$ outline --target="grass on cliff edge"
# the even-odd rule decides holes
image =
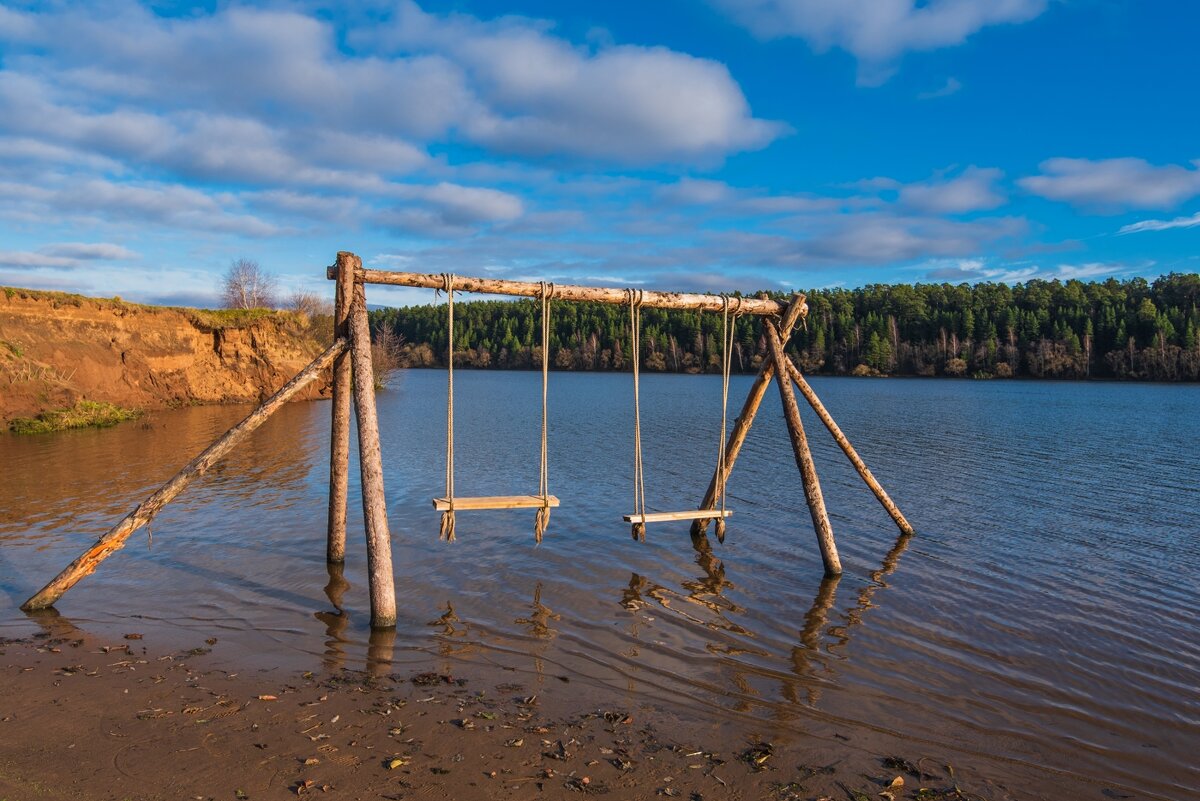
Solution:
[[[118,310],[140,310],[152,313],[166,310],[182,313],[199,328],[206,331],[244,328],[260,320],[270,318],[284,323],[299,324],[307,323],[307,317],[292,311],[262,308],[250,309],[206,309],[171,306],[158,306],[129,302],[118,297],[108,298],[93,297],[48,290],[36,290],[4,286],[0,288],[7,299],[17,298],[48,301],[53,308],[65,306],[81,307],[86,303],[103,309]]]
[[[124,408],[111,403],[80,400],[72,408],[45,411],[32,418],[14,418],[9,425],[10,430],[17,434],[38,434],[64,430],[92,427],[105,427],[136,418],[142,414],[139,410]]]

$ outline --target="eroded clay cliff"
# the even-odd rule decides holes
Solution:
[[[0,422],[50,409],[69,406],[79,399],[111,402],[126,407],[153,409],[189,404],[257,401],[275,391],[324,349],[314,332],[324,329],[295,314],[278,313],[238,315],[132,304],[121,301],[6,288],[0,291]],[[328,381],[309,389],[305,398],[323,397],[328,393]]]

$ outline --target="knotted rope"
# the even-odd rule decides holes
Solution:
[[[641,520],[633,522],[631,533],[635,540],[645,542],[646,511],[640,423],[639,370],[640,360],[640,316],[644,295],[642,290],[627,289],[626,293],[629,302],[631,323],[631,347],[633,359],[634,397],[634,415],[635,419],[634,444],[634,515],[640,515]]]
[[[540,287],[542,322],[542,409],[539,494],[542,502],[535,519],[535,541],[540,544],[549,521],[551,509],[549,500],[548,475],[548,370],[550,347],[550,303],[554,293],[554,283],[542,281]]]
[[[448,388],[446,454],[446,496],[449,508],[443,512],[439,533],[439,539],[451,542],[455,541],[454,465],[454,379],[453,375],[454,359],[454,318],[453,275],[449,273],[442,273],[443,288],[447,296],[448,320]]]

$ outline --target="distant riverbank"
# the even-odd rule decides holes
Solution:
[[[814,375],[874,375],[989,378],[1105,379],[1167,382],[1200,380],[1200,274],[1171,274],[1149,282],[1142,278],[1096,282],[1036,280],[1010,286],[1002,283],[961,284],[873,285],[857,289],[823,289],[807,291],[808,318],[794,333],[788,349],[804,372]],[[540,365],[540,304],[535,301],[463,301],[456,302],[455,366],[483,369],[529,369]],[[620,307],[564,302],[553,303],[550,363],[556,370],[627,371],[631,363],[628,312]],[[642,311],[641,366],[647,371],[720,374],[722,315],[648,309]],[[400,366],[445,366],[446,318],[444,305],[372,310],[372,330],[398,336]],[[766,344],[754,318],[734,319],[733,371],[743,373],[755,372],[766,354]]]

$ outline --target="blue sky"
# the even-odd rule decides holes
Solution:
[[[0,3],[0,283],[167,303],[212,304],[223,272],[234,258],[253,258],[279,277],[284,290],[330,291],[322,272],[339,248],[353,250],[374,267],[712,291],[847,286],[888,282],[1127,277],[1200,270],[1199,7],[1192,3],[1093,0],[607,0],[601,3],[479,0],[355,3]],[[420,302],[427,293],[379,288],[372,302]]]

